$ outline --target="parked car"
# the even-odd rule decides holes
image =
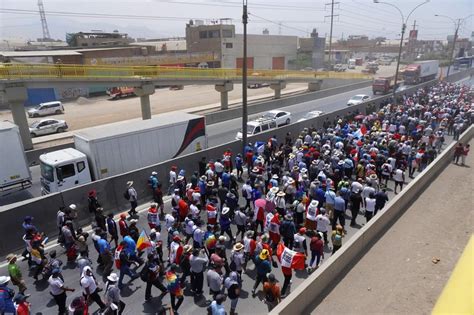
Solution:
[[[369,95],[359,94],[354,96],[347,102],[347,106],[357,105],[362,103],[370,99],[370,97]]]
[[[271,110],[261,116],[262,119],[267,120],[275,120],[277,124],[278,127],[281,126],[290,124],[291,120],[291,113],[286,111],[276,110]]]
[[[31,137],[33,137],[45,135],[55,133],[60,133],[65,131],[69,128],[68,127],[67,123],[63,120],[48,119],[37,121],[36,121],[31,124],[29,129]]]
[[[260,118],[258,119],[253,121],[249,121],[247,124],[247,136],[252,136],[265,131],[272,129],[277,128],[277,125],[275,120],[271,119],[266,119]],[[239,131],[236,136],[235,140],[241,140],[242,138],[242,133],[243,132]]]
[[[297,122],[305,121],[322,115],[324,112],[316,110],[315,111],[311,111],[307,113],[306,113],[304,117],[299,119]]]
[[[342,64],[336,64],[334,67],[334,71],[338,72],[342,72],[346,71],[347,68],[346,65]]]
[[[27,111],[29,117],[36,117],[50,115],[56,114],[60,114],[64,113],[64,108],[61,102],[59,101],[54,101],[52,102],[41,103],[37,106]]]

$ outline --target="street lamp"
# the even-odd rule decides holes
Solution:
[[[393,96],[393,100],[396,105],[396,92],[398,79],[398,75],[399,69],[402,50],[404,35],[406,29],[406,25],[410,17],[415,10],[421,6],[429,2],[431,0],[426,0],[422,3],[419,4],[413,8],[405,19],[403,12],[395,5],[390,3],[377,0],[373,0],[374,3],[380,4],[384,4],[395,8],[400,14],[402,21],[401,37],[400,42],[397,62],[395,76],[394,81]]]
[[[474,14],[472,14],[462,19],[458,18],[457,20],[449,16],[443,15],[435,14],[436,17],[439,17],[446,18],[452,21],[454,25],[455,29],[454,38],[453,37],[453,42],[449,58],[450,59],[450,63],[449,63],[446,77],[448,77],[450,72],[451,65],[454,61],[454,51],[459,29],[461,24],[467,19],[473,16]]]
[[[243,53],[242,76],[242,149],[243,157],[245,157],[245,148],[247,144],[247,122],[248,118],[247,107],[247,25],[248,21],[247,4],[247,0],[243,0],[243,14],[242,18],[243,28]]]

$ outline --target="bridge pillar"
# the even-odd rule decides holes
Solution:
[[[135,94],[139,96],[141,105],[142,117],[143,120],[151,119],[151,117],[150,95],[151,95],[155,93],[155,86],[152,84],[145,84],[141,86],[134,89]]]
[[[281,90],[285,88],[286,88],[286,83],[285,81],[281,81],[277,83],[271,83],[270,86],[271,89],[274,90],[274,99],[279,99],[281,96]]]
[[[29,129],[26,112],[23,104],[27,101],[28,97],[27,90],[25,86],[13,86],[5,88],[5,93],[7,100],[10,105],[11,110],[14,122],[19,128],[20,133],[23,144],[24,150],[29,150],[33,149],[33,146]]]
[[[219,92],[220,92],[221,102],[221,110],[229,109],[228,108],[228,92],[233,90],[233,83],[231,82],[226,82],[223,84],[216,84],[215,86],[215,90]]]
[[[312,91],[311,92],[315,91],[319,91],[321,88],[323,81],[324,80],[316,80],[318,81],[308,82],[308,91]]]

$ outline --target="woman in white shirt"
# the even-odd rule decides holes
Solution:
[[[376,194],[372,193],[367,197],[365,198],[366,208],[365,214],[366,220],[367,223],[372,217],[375,210],[375,204],[376,202],[375,195]]]

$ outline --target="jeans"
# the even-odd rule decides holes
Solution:
[[[293,275],[284,275],[284,279],[285,278],[283,286],[281,291],[281,295],[284,295],[286,293],[286,289],[287,290],[291,280],[292,276]]]
[[[156,280],[151,281],[147,281],[146,283],[145,298],[147,299],[151,298],[151,290],[152,286],[154,286],[162,291],[162,293],[166,293],[167,289],[166,288],[161,282],[159,278],[154,279]]]
[[[267,277],[268,276],[264,275],[257,274],[256,277],[255,283],[253,287],[253,290],[257,290],[256,289],[260,283],[263,283],[267,281]]]
[[[191,279],[192,291],[196,294],[202,294],[203,292],[203,286],[204,276],[203,272],[199,272],[197,273],[191,272]]]
[[[234,299],[231,299],[231,310],[235,310],[239,299],[238,297]]]
[[[315,259],[316,259],[316,266],[318,266],[320,262],[321,255],[319,251],[315,251],[311,250],[311,256],[310,267],[312,267]]]
[[[55,301],[58,306],[58,314],[63,315],[61,314],[66,314],[67,311],[66,306],[66,293],[64,292],[58,295],[53,295],[53,297]]]
[[[182,303],[184,299],[184,297],[182,296],[177,296],[173,294],[170,294],[172,310],[177,311]],[[176,299],[178,299],[178,301],[176,304]]]
[[[123,280],[125,275],[127,275],[131,278],[135,278],[137,277],[137,273],[128,266],[126,264],[125,266],[121,266],[120,270],[118,286],[121,289],[123,286]]]

